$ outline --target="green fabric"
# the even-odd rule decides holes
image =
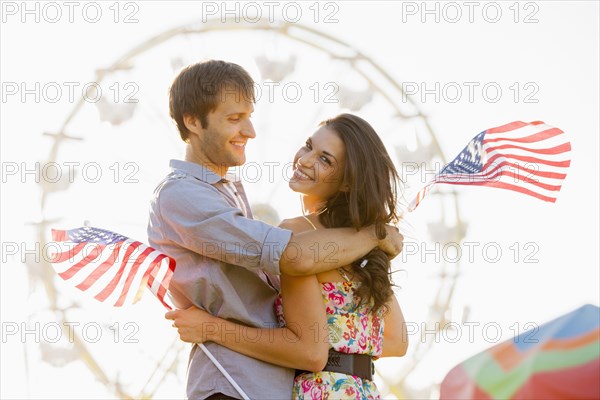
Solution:
[[[508,399],[528,380],[531,375],[542,372],[568,368],[586,363],[600,356],[600,341],[595,341],[585,346],[573,349],[545,351],[538,352],[529,356],[512,370],[506,371],[500,366],[488,351],[465,361],[462,365],[474,382],[483,390],[496,399]]]

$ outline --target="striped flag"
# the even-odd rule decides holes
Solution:
[[[458,156],[441,170],[417,195],[409,206],[409,211],[413,211],[436,183],[463,185],[488,186],[515,191],[549,202],[555,202],[570,165],[570,157],[571,145],[563,131],[539,121],[528,123],[517,121],[499,127],[488,129],[475,136]]]
[[[60,277],[102,302],[112,303],[116,307],[137,302],[141,296],[145,285],[151,290],[166,308],[171,309],[164,298],[176,265],[175,260],[145,244],[107,230],[91,227],[83,227],[70,230],[52,230],[52,238],[59,250],[55,253],[51,262],[55,270]]]

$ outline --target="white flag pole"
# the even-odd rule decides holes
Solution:
[[[221,364],[212,354],[206,347],[203,343],[199,343],[201,344],[197,344],[204,353],[211,361],[224,376],[228,381],[242,397],[243,400],[251,400],[248,396]],[[166,292],[169,294],[163,299],[165,303],[171,310],[175,309],[172,299],[169,292]]]
[[[250,399],[237,383],[225,369],[206,347],[202,342],[199,346],[206,355],[213,363],[225,377],[229,382],[242,397],[243,400],[250,400]]]

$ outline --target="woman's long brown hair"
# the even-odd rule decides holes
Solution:
[[[343,182],[349,186],[348,191],[340,191],[326,202],[319,217],[321,223],[327,228],[344,227],[353,227],[358,230],[366,226],[375,225],[377,237],[382,240],[386,235],[385,224],[397,222],[399,216],[396,209],[397,201],[399,175],[383,143],[371,125],[360,117],[350,114],[342,114],[319,124],[335,131],[346,146],[346,159]],[[362,283],[355,291],[355,295],[359,297],[362,303],[369,303],[373,300],[373,310],[375,311],[384,306],[393,294],[389,258],[381,249],[375,248],[364,257],[352,263],[353,278]],[[368,263],[362,268],[365,259]]]

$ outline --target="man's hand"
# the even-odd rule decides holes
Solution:
[[[210,341],[211,334],[215,334],[217,329],[216,321],[215,317],[204,311],[193,306],[184,310],[176,310],[170,311],[165,314],[165,319],[173,320],[173,327],[177,328],[181,341],[192,343],[202,343],[206,341]]]
[[[401,252],[403,248],[403,241],[404,237],[399,231],[397,227],[390,225],[385,225],[386,230],[387,234],[385,238],[379,241],[378,247],[382,249],[391,259],[395,258]]]

